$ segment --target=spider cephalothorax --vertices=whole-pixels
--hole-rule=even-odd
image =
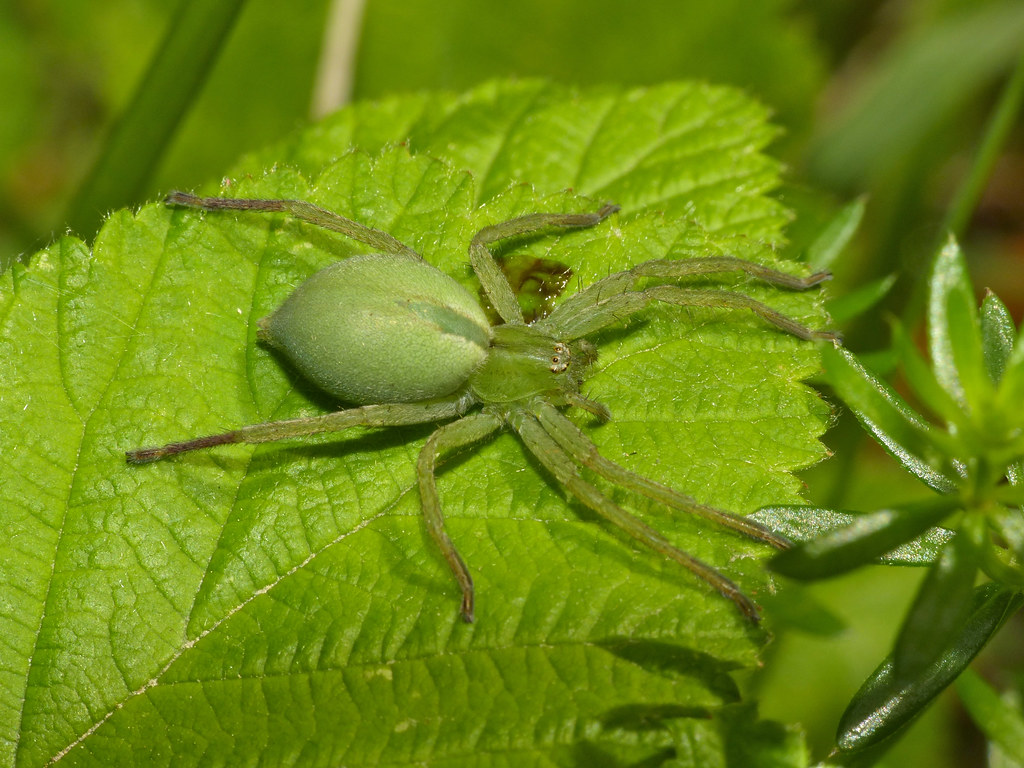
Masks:
[[[657,302],[679,305],[746,308],[782,330],[804,339],[836,339],[834,332],[812,330],[750,297],[722,290],[681,287],[673,282],[684,277],[734,271],[792,290],[804,290],[828,278],[827,272],[799,278],[733,257],[651,260],[598,281],[560,303],[548,316],[527,325],[514,293],[487,247],[498,240],[551,228],[592,227],[619,209],[610,204],[591,214],[532,214],[481,229],[469,244],[470,261],[484,291],[502,322],[492,326],[480,304],[466,289],[391,236],[303,201],[208,198],[173,192],[167,203],[208,210],[282,211],[369,245],[385,253],[351,257],[311,275],[272,315],[260,321],[260,338],[277,349],[317,386],[355,407],[323,415],[254,425],[219,434],[127,453],[130,463],[144,463],[187,451],[231,443],[258,443],[344,429],[444,422],[427,440],[418,458],[417,473],[422,509],[430,535],[438,545],[462,590],[462,618],[473,621],[474,593],[470,572],[446,532],[435,480],[436,464],[443,454],[477,442],[504,428],[513,430],[545,469],[574,497],[625,532],[708,581],[752,619],[759,617],[756,606],[733,582],[708,565],[682,551],[583,478],[583,467],[608,481],[670,507],[701,516],[780,548],[788,543],[756,522],[705,505],[604,458],[587,436],[560,411],[568,405],[581,408],[606,421],[609,409],[581,394],[581,384],[598,351],[586,337]]]

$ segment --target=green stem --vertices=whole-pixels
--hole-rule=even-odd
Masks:
[[[944,222],[941,237],[943,241],[949,232],[960,238],[980,198],[993,167],[1014,123],[1024,97],[1024,54],[1018,61],[1014,72],[1004,89],[999,102],[990,119],[978,151],[967,178],[960,188]]]
[[[243,5],[246,0],[222,0],[215,2],[200,0],[183,0],[159,48],[127,107],[112,128],[97,159],[69,207],[66,219],[70,228],[86,238],[95,233],[104,215],[109,211],[138,201],[181,120],[200,91]]]

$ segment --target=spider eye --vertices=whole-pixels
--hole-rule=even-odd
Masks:
[[[569,348],[561,342],[557,342],[554,346],[554,353],[551,358],[551,365],[550,369],[552,373],[564,373],[569,367],[571,356]]]

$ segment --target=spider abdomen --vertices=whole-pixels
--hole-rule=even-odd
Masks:
[[[458,282],[429,264],[404,255],[372,255],[350,257],[317,272],[300,285],[274,313],[260,321],[260,337],[282,352],[302,374],[325,391],[353,404],[414,402],[447,396],[460,388],[488,354],[492,329],[478,302]]]

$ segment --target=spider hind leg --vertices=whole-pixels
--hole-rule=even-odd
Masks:
[[[748,619],[755,623],[760,622],[759,608],[735,583],[709,565],[676,547],[652,528],[616,504],[581,475],[576,461],[547,430],[536,415],[523,409],[515,409],[509,415],[508,421],[521,438],[528,449],[547,470],[565,487],[569,494],[633,538],[686,568],[735,604]]]

